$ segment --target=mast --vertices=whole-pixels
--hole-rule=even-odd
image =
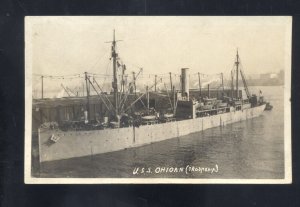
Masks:
[[[43,88],[43,82],[44,76],[41,76],[41,96],[42,100],[44,96],[43,93],[44,89]]]
[[[172,76],[171,72],[169,72],[170,78],[170,83],[171,91],[173,89],[172,80]]]
[[[122,68],[121,81],[120,92],[122,95],[123,91],[124,79],[124,69],[122,64]],[[120,101],[121,103],[121,100]]]
[[[199,92],[200,98],[202,96],[201,85],[200,74],[198,71],[198,78],[199,88]]]
[[[173,112],[174,116],[176,112],[176,97],[175,86],[173,86]]]
[[[147,94],[147,108],[149,112],[149,89],[148,84],[146,88]]]
[[[223,93],[223,97],[224,95],[224,86],[223,73],[221,73],[222,87]]]
[[[113,83],[112,83],[114,95],[114,101],[115,111],[115,115],[118,115],[118,91],[117,74],[117,66],[116,61],[118,54],[116,52],[116,46],[115,33],[115,29],[113,33],[112,50],[112,54],[111,54],[113,61]]]
[[[239,67],[239,58],[238,51],[237,49],[236,60],[236,97],[238,100],[239,96],[238,85],[238,81]]]
[[[90,120],[90,103],[89,96],[90,96],[88,84],[88,76],[86,71],[85,74],[85,78],[86,84],[87,98],[87,103],[86,108],[87,112],[88,120]]]

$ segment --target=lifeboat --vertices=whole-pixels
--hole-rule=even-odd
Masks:
[[[174,116],[174,114],[172,113],[166,113],[168,114],[164,114],[164,118],[173,118]]]
[[[156,116],[152,115],[146,115],[148,116],[143,116],[142,119],[145,120],[150,121],[151,120],[155,120]]]

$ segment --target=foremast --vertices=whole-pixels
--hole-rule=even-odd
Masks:
[[[117,61],[118,53],[116,51],[116,43],[117,41],[115,39],[115,29],[113,32],[113,38],[111,52],[111,57],[113,60],[113,80],[112,85],[114,96],[114,100],[115,114],[113,114],[117,117],[119,114],[119,108],[118,101],[119,103],[118,96],[118,88],[117,71]]]
[[[242,67],[240,67],[241,63],[238,51],[237,49],[236,60],[235,64],[236,66],[236,98],[238,99],[242,97],[239,97],[239,73],[240,73],[244,88],[248,99],[251,97],[251,96],[246,79],[243,71]]]
[[[238,51],[237,49],[236,59],[236,63],[235,61],[236,67],[236,98],[239,99],[239,88],[238,90],[239,86],[238,86],[239,84],[239,79],[238,81],[239,75],[239,66],[240,62],[239,61],[239,56]]]

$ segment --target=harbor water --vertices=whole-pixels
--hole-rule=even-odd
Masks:
[[[284,110],[283,100],[284,90],[283,86],[262,86],[258,87],[250,87],[251,92],[258,94],[260,89],[263,93],[264,97],[273,105],[273,111],[266,111],[259,117],[236,123],[227,125],[223,127],[218,127],[176,138],[140,147],[114,152],[78,158],[56,161],[42,163],[39,167],[33,166],[32,176],[47,178],[55,177],[64,178],[166,178],[231,178],[235,179],[239,178],[244,179],[280,179],[284,178]]]

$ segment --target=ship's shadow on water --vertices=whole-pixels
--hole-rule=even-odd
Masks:
[[[185,136],[143,146],[115,152],[65,160],[46,162],[35,168],[33,176],[39,177],[80,178],[201,178],[250,179],[284,179],[284,147],[283,112],[282,94],[271,96],[274,108],[273,111],[265,111],[262,116],[253,119],[224,126],[210,129]],[[279,90],[275,87],[274,91]]]

